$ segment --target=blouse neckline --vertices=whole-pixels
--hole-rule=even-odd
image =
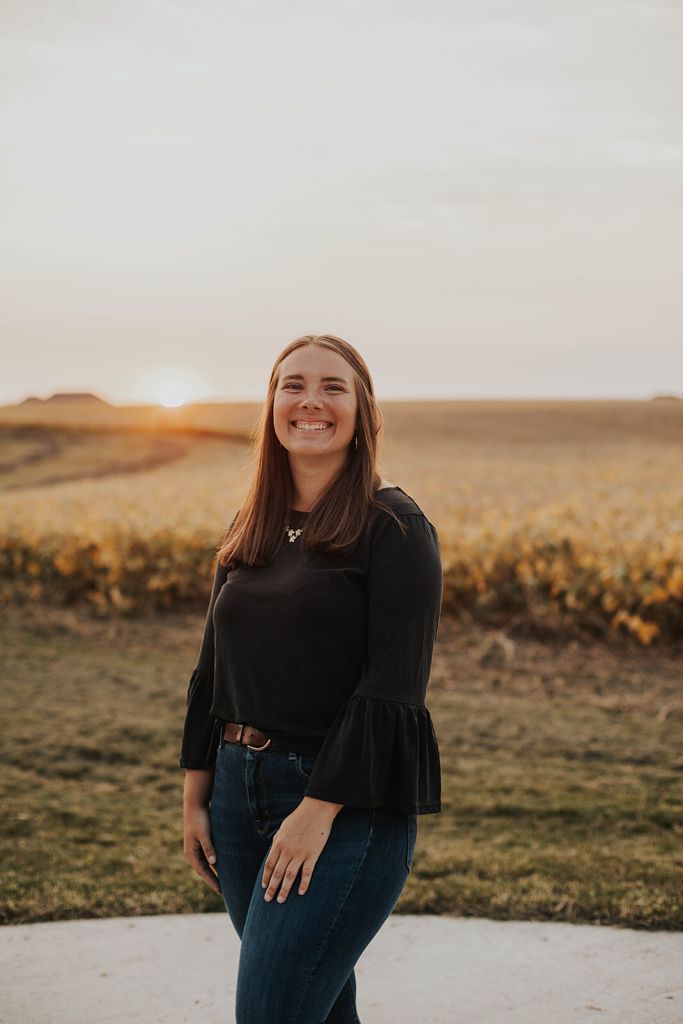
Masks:
[[[290,508],[289,511],[292,516],[307,516],[311,514],[310,511]],[[380,488],[374,494],[378,494],[384,491],[397,490],[402,490],[399,486],[395,485],[395,486]]]

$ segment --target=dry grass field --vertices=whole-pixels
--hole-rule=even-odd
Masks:
[[[439,531],[445,575],[444,608],[428,697],[442,756],[444,813],[420,818],[416,863],[397,910],[625,924],[645,928],[683,928],[683,627],[683,481],[682,477],[683,401],[642,403],[385,403],[381,474],[414,496]],[[247,479],[248,437],[257,407],[204,406],[185,410],[22,408],[0,410],[0,573],[3,700],[3,821],[0,844],[6,869],[0,913],[2,922],[224,909],[219,899],[191,872],[182,855],[181,772],[177,763],[187,683],[201,637],[215,542],[239,504]]]
[[[444,569],[444,609],[479,622],[553,635],[630,636],[642,644],[679,644],[683,635],[683,401],[645,402],[515,402],[387,403],[383,408],[385,427],[380,450],[382,473],[414,497],[440,532]],[[239,505],[249,473],[249,435],[258,407],[204,406],[178,410],[98,408],[91,416],[63,402],[59,410],[28,405],[0,410],[3,450],[0,478],[0,602],[45,600],[66,605],[82,602],[107,615],[201,602],[214,544]],[[49,411],[50,425],[39,423]]]
[[[500,919],[558,920],[680,930],[683,926],[683,713],[680,659],[637,646],[630,652],[587,641],[515,639],[446,617],[441,622],[428,698],[441,753],[443,812],[420,817],[415,863],[396,912],[487,916]],[[201,635],[204,615],[174,613],[97,621],[73,609],[10,608],[0,622],[4,717],[0,849],[4,867],[0,919],[3,923],[90,917],[225,910],[221,901],[191,870],[182,855],[182,771],[177,764],[187,685]]]

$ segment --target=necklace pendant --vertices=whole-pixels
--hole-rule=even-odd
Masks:
[[[290,543],[293,543],[302,532],[301,527],[295,530],[286,526],[285,527],[288,534]]]

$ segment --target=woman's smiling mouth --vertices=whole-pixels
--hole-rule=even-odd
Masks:
[[[322,432],[332,426],[331,423],[323,421],[305,421],[299,420],[297,421],[291,421],[291,425],[302,432]]]

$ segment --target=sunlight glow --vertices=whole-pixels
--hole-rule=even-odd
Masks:
[[[170,385],[163,388],[159,400],[160,404],[167,408],[174,408],[182,406],[186,403],[187,397],[185,393]]]
[[[168,409],[178,408],[201,399],[210,387],[206,379],[192,368],[181,365],[162,364],[137,372],[135,380],[135,400],[153,403]]]

